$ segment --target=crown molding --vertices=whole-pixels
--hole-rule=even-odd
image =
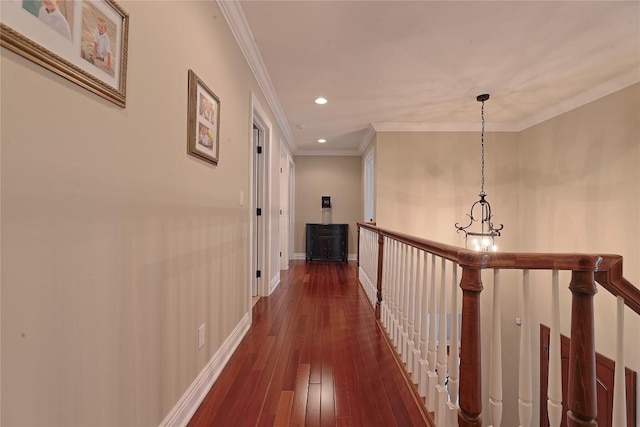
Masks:
[[[295,152],[296,148],[292,133],[266,68],[262,59],[239,1],[235,0],[216,0],[217,3],[222,13],[253,74],[256,79],[283,134],[286,142],[292,152]]]
[[[293,155],[344,155],[348,156],[361,155],[365,152],[377,132],[473,132],[478,131],[478,123],[401,123],[385,122],[371,123],[356,150],[340,151],[298,150],[286,117],[280,104],[279,100],[255,42],[244,13],[238,0],[216,0],[221,11],[252,71],[283,134],[286,143]],[[544,110],[530,117],[516,123],[492,123],[489,132],[519,132],[584,105],[634,84],[640,82],[640,67],[636,67],[628,72],[576,96],[551,106]]]
[[[479,123],[404,123],[382,122],[370,123],[375,132],[475,132],[479,130]],[[518,130],[513,125],[505,123],[492,123],[488,131],[493,132],[514,132]]]
[[[553,105],[538,113],[526,119],[516,123],[492,123],[489,132],[519,132],[601,98],[640,82],[640,67],[636,67],[628,72],[578,95]],[[478,123],[405,123],[381,122],[370,124],[375,132],[465,132],[478,130]]]
[[[365,133],[360,143],[358,148],[358,152],[360,155],[364,154],[371,144],[375,136],[376,132],[376,131],[371,123],[365,130]]]
[[[608,95],[640,82],[640,67],[637,67],[617,77],[578,95],[556,104],[526,119],[521,121],[515,125],[516,131],[521,131],[536,125],[594,101]]]

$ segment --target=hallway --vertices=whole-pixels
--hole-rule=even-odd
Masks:
[[[192,419],[188,426],[419,426],[426,425],[424,416],[407,385],[381,329],[377,326],[373,312],[357,279],[355,263],[326,263],[293,261],[290,269],[282,272],[280,285],[270,297],[261,299],[254,305],[252,326]]]

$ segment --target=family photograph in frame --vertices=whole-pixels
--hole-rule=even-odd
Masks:
[[[190,69],[188,72],[188,113],[187,152],[192,155],[197,157],[214,165],[218,165],[219,153],[220,106],[220,100],[210,88]]]
[[[114,0],[14,0],[3,2],[0,20],[0,42],[2,46],[56,73],[106,99],[124,108],[126,104],[126,80],[128,45],[128,32],[129,16]]]

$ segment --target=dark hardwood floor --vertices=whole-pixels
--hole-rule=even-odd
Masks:
[[[189,427],[206,426],[427,426],[425,417],[403,375],[383,333],[375,321],[374,313],[357,279],[355,263],[330,263],[295,261],[289,270],[282,272],[280,285],[270,297],[260,299],[254,307],[252,326],[190,422]]]

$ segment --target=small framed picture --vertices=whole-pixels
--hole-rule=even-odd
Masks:
[[[214,165],[218,165],[219,153],[220,106],[220,100],[210,88],[190,69],[188,72],[188,113],[187,152]]]
[[[0,28],[0,45],[56,73],[102,97],[122,107],[126,106],[126,85],[129,15],[113,0],[15,0],[3,1]]]

